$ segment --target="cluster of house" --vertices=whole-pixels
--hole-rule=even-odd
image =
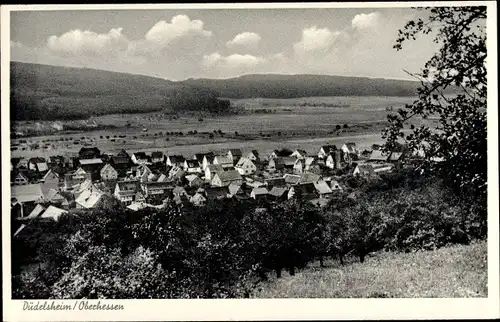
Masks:
[[[269,156],[261,157],[256,149],[244,154],[240,149],[232,149],[219,153],[199,153],[189,158],[181,155],[166,155],[162,152],[136,152],[130,154],[123,150],[115,155],[104,154],[96,147],[82,147],[76,157],[53,156],[46,159],[38,157],[27,159],[11,159],[11,199],[14,216],[20,218],[46,217],[55,219],[72,208],[92,209],[96,207],[106,194],[114,196],[129,208],[135,210],[147,207],[161,207],[172,201],[183,207],[203,206],[207,200],[229,198],[279,201],[294,198],[301,198],[321,203],[344,189],[335,174],[348,170],[351,175],[368,177],[391,171],[402,158],[402,153],[385,154],[379,150],[373,150],[369,156],[363,156],[354,143],[346,143],[339,149],[333,145],[322,146],[314,156],[300,149],[294,151],[287,149],[275,150]]]

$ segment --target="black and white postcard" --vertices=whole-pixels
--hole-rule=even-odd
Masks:
[[[2,5],[2,215],[4,321],[210,320],[265,320],[474,318],[499,318],[498,124],[496,3],[487,1],[447,2],[314,3],[91,5]]]

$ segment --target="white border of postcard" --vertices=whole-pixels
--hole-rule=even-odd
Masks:
[[[176,5],[172,4],[68,5],[29,5],[1,6],[1,82],[2,178],[8,178],[10,169],[8,165],[10,157],[9,112],[10,11],[114,9],[195,9],[296,8],[362,8],[476,5],[486,5],[488,14],[487,21],[487,43],[489,55],[487,63],[489,83],[488,94],[488,229],[488,298],[458,299],[260,299],[242,300],[238,299],[220,300],[101,300],[101,304],[116,304],[123,305],[123,310],[108,311],[78,310],[78,303],[72,311],[45,310],[41,311],[23,310],[23,300],[11,300],[10,247],[10,186],[7,180],[2,180],[2,193],[3,229],[2,233],[3,257],[3,293],[4,321],[107,321],[111,320],[134,321],[143,320],[147,321],[160,320],[184,321],[197,320],[283,320],[356,319],[433,319],[454,318],[467,319],[500,317],[499,278],[499,248],[498,163],[498,145],[497,40],[496,2],[490,1],[442,2],[328,3],[188,4]],[[72,300],[60,301],[55,299],[56,304],[66,304],[75,305],[76,301]],[[98,301],[89,301],[90,305]]]

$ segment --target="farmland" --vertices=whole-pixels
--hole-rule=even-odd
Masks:
[[[44,156],[75,153],[84,145],[95,145],[101,147],[105,152],[114,153],[123,148],[133,151],[151,151],[161,149],[168,149],[168,153],[179,153],[190,155],[197,151],[220,150],[232,147],[240,147],[244,149],[257,149],[265,153],[282,146],[307,148],[314,152],[325,143],[340,144],[347,140],[355,142],[362,148],[367,148],[373,144],[382,142],[381,131],[384,127],[388,108],[396,109],[412,101],[413,97],[315,97],[313,98],[285,99],[237,99],[230,103],[240,108],[242,113],[238,115],[211,117],[182,116],[178,117],[161,113],[123,114],[112,114],[93,117],[92,121],[96,128],[82,126],[82,131],[58,131],[50,127],[52,122],[17,122],[13,125],[16,131],[35,130],[48,135],[40,135],[23,138],[27,145],[23,151],[22,146],[11,152],[13,156]],[[18,144],[21,139],[13,139],[12,144]],[[37,143],[41,148],[31,149]],[[64,125],[75,121],[67,121]]]

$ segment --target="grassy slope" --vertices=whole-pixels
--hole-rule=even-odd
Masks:
[[[446,297],[450,298],[465,297],[487,297],[487,243],[483,241],[466,246],[456,245],[433,251],[404,254],[388,253],[378,253],[370,257],[362,264],[357,262],[341,266],[334,262],[329,268],[310,267],[298,273],[294,277],[286,275],[280,279],[275,279],[265,284],[252,295],[258,298],[364,298],[368,297],[425,298]]]

